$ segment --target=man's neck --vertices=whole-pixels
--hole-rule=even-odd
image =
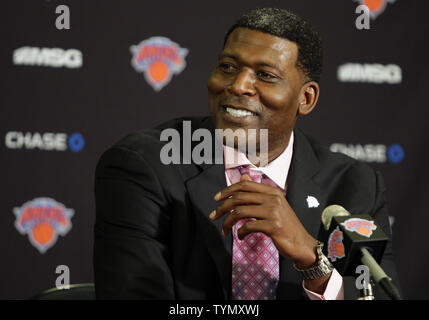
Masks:
[[[246,157],[248,158],[251,163],[257,167],[260,167],[261,162],[260,159],[269,159],[265,163],[262,161],[263,166],[267,165],[277,158],[285,151],[288,146],[290,142],[290,139],[292,132],[291,132],[284,141],[286,141],[276,147],[269,149],[268,154],[262,154],[259,152],[256,153],[256,156],[252,156],[247,153],[246,152]],[[256,159],[253,161],[251,160]]]

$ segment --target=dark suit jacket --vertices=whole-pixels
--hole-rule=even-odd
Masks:
[[[223,164],[200,164],[163,165],[160,161],[160,151],[165,142],[160,142],[160,132],[165,128],[176,128],[180,133],[183,120],[192,120],[192,129],[207,128],[213,132],[214,128],[211,117],[176,119],[163,124],[154,129],[142,130],[129,135],[117,143],[103,154],[97,166],[95,182],[96,210],[94,257],[95,285],[97,298],[185,299],[230,299],[232,258],[232,235],[225,238],[220,233],[224,217],[213,222],[208,217],[209,213],[219,205],[213,198],[216,193],[226,186]],[[353,214],[366,213],[373,215],[377,225],[390,235],[383,180],[380,174],[367,166],[341,154],[333,153],[296,129],[293,156],[287,183],[288,187],[287,200],[308,232],[317,238],[322,210],[330,204],[340,204]],[[302,286],[302,279],[287,259],[280,258],[280,280],[277,292],[277,299],[306,299]],[[382,265],[390,276],[397,280],[390,242],[383,257]],[[355,299],[359,296],[353,277],[345,277],[345,298]],[[321,204],[316,208],[309,208],[306,199],[308,195],[314,196]],[[381,289],[376,287],[376,298],[386,298]]]

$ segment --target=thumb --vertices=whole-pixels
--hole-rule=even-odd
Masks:
[[[252,181],[252,180],[248,174],[243,174],[240,179],[240,181],[247,180],[248,181]]]

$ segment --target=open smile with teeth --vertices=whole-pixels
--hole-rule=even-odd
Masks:
[[[224,106],[225,109],[227,113],[234,117],[244,117],[249,116],[256,115],[256,114],[247,110]]]

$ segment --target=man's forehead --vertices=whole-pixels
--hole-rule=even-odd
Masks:
[[[295,62],[298,54],[298,46],[293,42],[287,39],[274,36],[270,34],[255,30],[252,30],[244,28],[237,28],[229,36],[224,48],[223,52],[226,53],[236,54],[238,50],[242,51],[251,50],[253,54],[264,54],[273,58],[278,58],[282,63]]]

